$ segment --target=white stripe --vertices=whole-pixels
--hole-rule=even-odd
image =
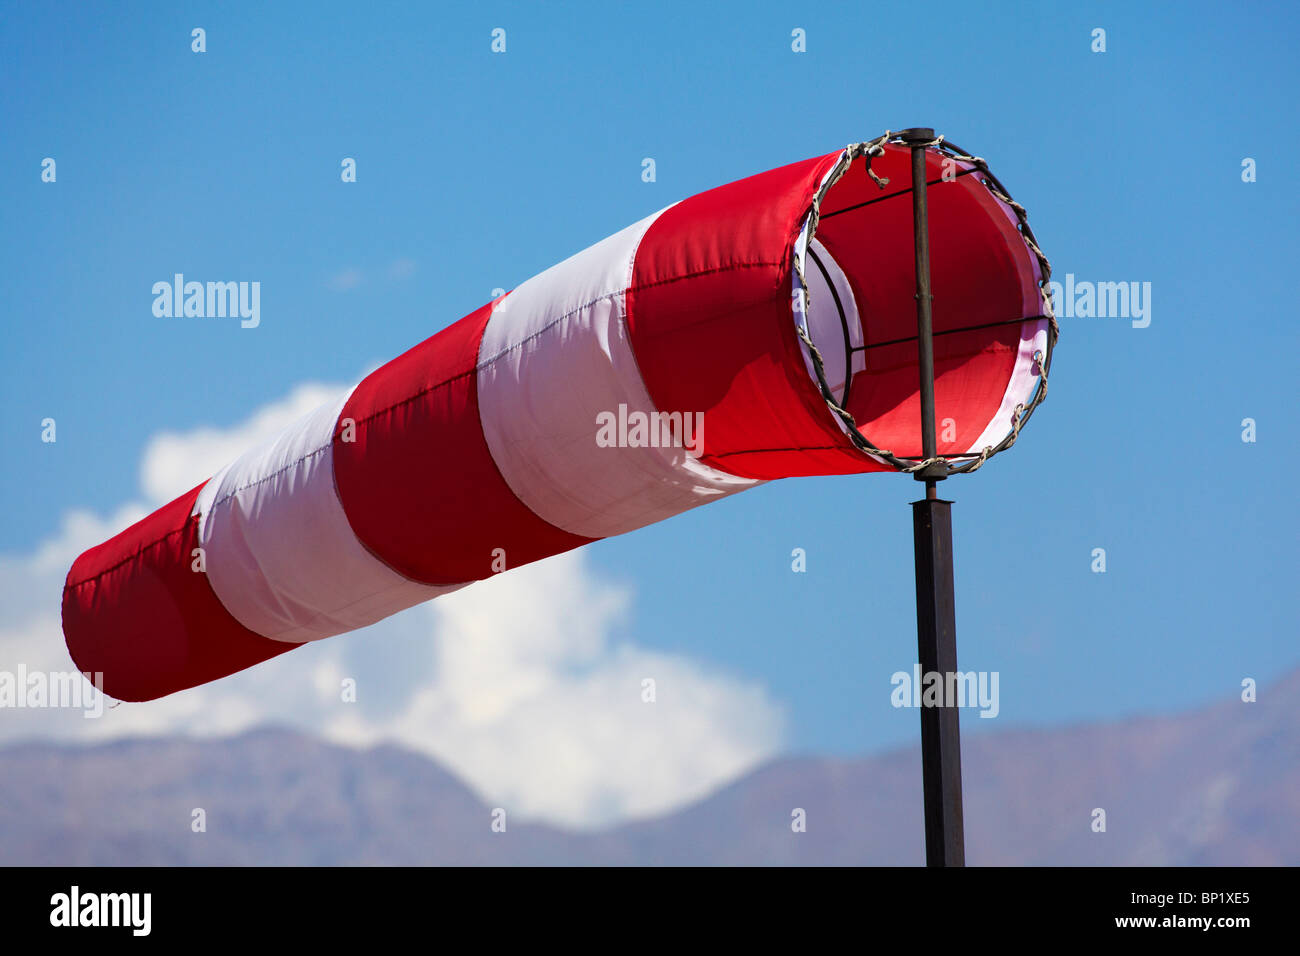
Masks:
[[[480,417],[489,449],[503,477],[517,497],[540,518],[573,534],[602,538],[638,528],[761,482],[728,474],[703,464],[681,447],[602,447],[597,443],[599,415],[619,416],[622,405],[628,420],[659,412],[651,400],[633,354],[627,327],[625,296],[638,243],[661,211],[594,245],[522,284],[501,302],[489,318],[479,351],[478,388]],[[662,409],[670,413],[695,414],[703,409]]]
[[[850,345],[861,350],[863,344],[862,327],[855,298],[848,278],[822,243],[814,237],[810,248],[830,276],[846,321],[841,322],[840,311],[825,276],[811,254],[807,256],[804,265],[808,286],[810,306],[806,329],[823,360],[823,372],[835,398],[842,403],[844,392],[846,358],[844,343],[844,324],[848,326]],[[800,339],[801,349],[809,376],[817,384],[817,376],[807,345]],[[865,351],[855,351],[852,362],[854,374],[864,371],[866,366]],[[798,273],[792,269],[794,286],[793,303],[800,302]],[[831,415],[843,431],[846,427],[838,415]]]
[[[293,643],[316,640],[369,625],[396,612],[464,586],[438,587],[416,583],[396,573],[366,550],[349,526],[335,487],[332,462],[334,426],[348,396],[315,410],[260,446],[249,451],[208,482],[196,500],[195,512],[200,515],[200,537],[209,582],[222,604],[242,625],[267,638]]]
[[[1013,430],[1012,416],[1018,404],[1027,404],[1034,391],[1040,371],[1033,357],[1036,350],[1046,355],[1047,341],[1047,320],[1043,319],[1033,323],[1027,322],[1021,325],[1021,338],[1015,363],[999,408],[977,440],[967,451],[971,453],[979,453],[986,447],[995,446]],[[1024,307],[1041,309],[1038,290],[1041,277],[1041,265],[1026,243],[1025,249],[1030,252],[1034,281],[1034,297]],[[1016,236],[1023,240],[1019,233],[1019,219],[1013,209],[995,195],[996,203],[1016,231]],[[959,164],[964,169],[975,168],[967,164]]]
[[[795,322],[806,330],[823,357],[823,371],[834,396],[839,402],[844,396],[844,367],[843,332],[838,309],[822,274],[808,252],[807,232],[812,218],[810,213],[805,219],[795,246],[795,257],[800,259],[809,285],[809,315],[806,324],[795,305]],[[860,349],[863,345],[862,321],[851,285],[846,275],[820,241],[814,238],[811,244],[831,277],[834,288],[838,291],[849,329],[851,346]],[[808,374],[816,386],[820,388],[809,350],[801,337],[800,347]],[[866,370],[866,352],[862,350],[853,352],[852,368],[854,376]],[[798,268],[792,268],[792,305],[801,301],[801,286]],[[826,405],[826,413],[843,434],[847,434],[849,429],[846,423]],[[889,463],[879,456],[867,454],[868,458],[884,465]]]
[[[979,453],[985,446],[995,446],[1013,429],[1012,416],[1018,404],[1027,404],[1033,393],[1039,374],[1034,358],[1035,350],[1046,354],[1047,332],[1047,320],[1021,324],[1021,339],[1016,360],[1000,407],[977,440],[967,451],[971,453]]]

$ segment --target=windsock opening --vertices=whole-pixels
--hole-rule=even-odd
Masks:
[[[899,459],[920,460],[921,446],[910,162],[910,150],[889,143],[871,162],[869,175],[866,156],[855,157],[836,179],[832,170],[814,211],[806,217],[792,255],[803,260],[793,272],[794,321],[800,324],[800,273],[807,283],[807,332],[819,351],[827,384],[836,403],[852,417],[860,436]],[[1012,433],[1039,385],[1050,331],[1041,290],[1043,273],[1039,258],[1021,233],[1016,211],[995,194],[989,177],[978,165],[927,149],[926,162],[930,231],[938,455],[952,459],[979,455]],[[816,382],[812,356],[804,345],[805,364]],[[841,416],[831,414],[843,432],[849,427]]]

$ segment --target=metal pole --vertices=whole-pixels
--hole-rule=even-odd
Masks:
[[[913,513],[919,663],[923,682],[929,674],[941,675],[940,706],[921,706],[921,728],[926,852],[927,866],[965,866],[958,710],[945,695],[957,670],[951,512],[951,501],[938,499],[936,482],[947,477],[947,465],[940,462],[915,473],[914,477],[927,483],[925,499],[912,503]],[[932,301],[930,275],[925,145],[936,139],[933,129],[917,128],[903,131],[898,137],[911,149],[922,451],[923,459],[936,458]]]

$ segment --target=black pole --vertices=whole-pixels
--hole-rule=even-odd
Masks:
[[[911,147],[911,163],[912,183],[918,342],[918,363],[920,379],[920,403],[923,459],[935,458],[937,445],[935,419],[931,276],[930,272],[925,144],[934,140],[934,131],[930,129],[912,129],[900,134]],[[936,497],[935,481],[937,477],[923,473],[917,473],[918,480],[926,480],[926,497],[932,499]]]
[[[936,482],[947,477],[947,464],[937,463],[915,473],[915,479],[926,481],[926,497],[912,504],[913,514],[919,662],[923,682],[929,674],[938,674],[942,682],[939,706],[921,706],[921,724],[926,856],[927,866],[965,866],[960,758],[959,711],[946,694],[957,673],[951,510],[952,501],[937,499]],[[924,460],[936,457],[933,341],[925,145],[936,139],[933,129],[919,128],[902,131],[898,137],[911,149],[922,451]]]

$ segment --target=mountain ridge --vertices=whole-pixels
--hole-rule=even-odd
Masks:
[[[781,756],[691,804],[659,817],[584,832],[508,817],[505,833],[492,830],[493,807],[455,774],[423,755],[389,743],[354,750],[283,726],[265,725],[228,738],[134,737],[100,743],[22,741],[0,748],[0,861],[8,865],[478,865],[798,865],[921,864],[923,860],[919,748],[912,747],[867,757]],[[1300,679],[1299,668],[1262,690],[1254,704],[1230,699],[1172,716],[1139,715],[1105,723],[1022,728],[970,735],[962,742],[967,861],[974,865],[1295,865],[1300,862]],[[191,830],[195,807],[204,810],[206,833]],[[1095,809],[1106,811],[1106,832],[1092,830]],[[803,810],[806,832],[791,828],[796,810]]]

